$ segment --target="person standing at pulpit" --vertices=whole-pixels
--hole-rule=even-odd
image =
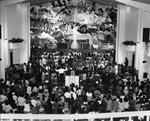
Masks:
[[[59,69],[55,69],[56,72],[58,72],[58,75],[59,79],[57,80],[61,81],[59,82],[64,81],[65,77],[65,72],[68,70],[67,67],[65,69],[62,65]]]

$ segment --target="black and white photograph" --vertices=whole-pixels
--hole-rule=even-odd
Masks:
[[[150,121],[150,0],[0,0],[0,121]]]

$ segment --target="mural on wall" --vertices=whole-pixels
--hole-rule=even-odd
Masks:
[[[32,6],[30,10],[31,28],[31,45],[32,47],[47,48],[52,49],[57,48],[57,43],[66,43],[70,46],[68,47],[74,49],[81,49],[83,44],[88,44],[90,48],[100,49],[105,47],[103,46],[106,45],[110,45],[110,44],[114,45],[115,41],[116,30],[114,29],[116,28],[117,10],[114,8],[110,6],[106,6],[95,3],[88,0],[59,0],[49,3],[38,6]]]

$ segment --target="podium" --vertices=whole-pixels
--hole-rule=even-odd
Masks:
[[[72,84],[79,86],[79,76],[73,76],[75,75],[71,76],[73,75],[69,76],[65,76],[65,86],[70,86]]]

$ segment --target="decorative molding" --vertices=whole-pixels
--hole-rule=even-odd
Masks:
[[[126,50],[129,51],[136,51],[136,46],[134,45],[128,45],[130,46],[126,46]]]
[[[14,49],[21,48],[22,44],[23,43],[9,43],[9,49]]]

